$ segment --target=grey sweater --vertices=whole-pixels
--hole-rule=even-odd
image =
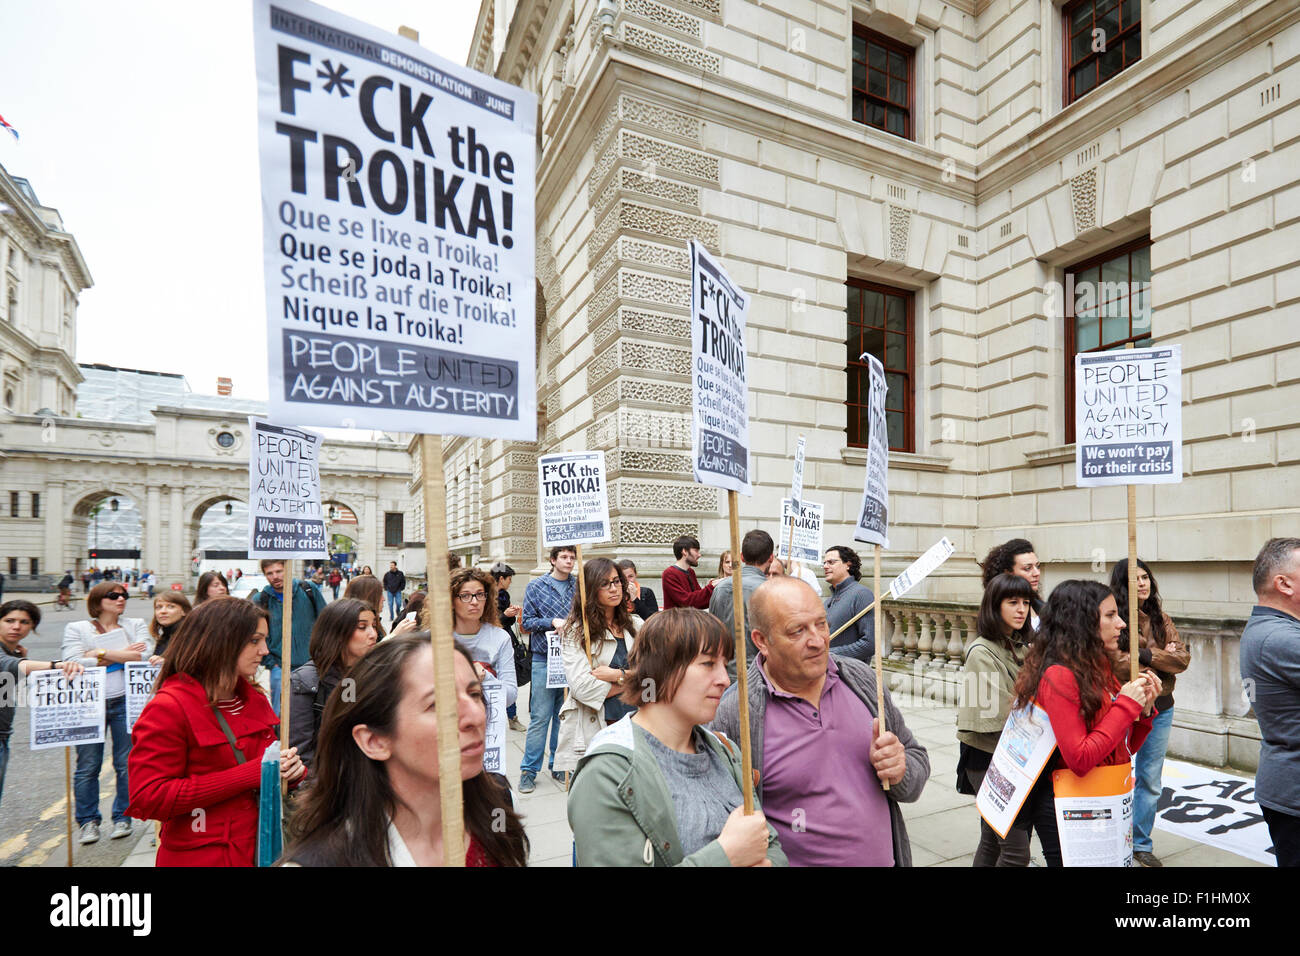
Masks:
[[[831,588],[831,594],[824,600],[830,632],[833,633],[863,609],[871,606],[875,599],[873,591],[850,577]],[[846,657],[866,662],[870,661],[874,654],[874,630],[875,612],[871,611],[860,618],[833,641],[831,651],[838,657]]]
[[[896,735],[905,750],[906,766],[903,780],[884,792],[889,805],[894,856],[898,866],[911,867],[910,846],[899,802],[916,802],[930,773],[928,753],[905,725],[886,688],[884,694],[887,731]],[[755,658],[747,671],[752,759],[753,767],[759,772],[758,793],[761,801],[766,775],[763,764],[765,712],[768,695],[766,683]],[[875,673],[871,666],[850,658],[837,658],[836,662],[841,680],[864,702],[873,719],[878,715]],[[740,741],[738,683],[726,691],[710,729],[723,734],[735,741]]]

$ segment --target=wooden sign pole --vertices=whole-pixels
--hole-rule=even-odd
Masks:
[[[790,529],[788,539],[788,543],[787,554],[790,565],[793,565],[794,560],[793,549],[793,540],[795,516],[792,502],[791,513],[791,518]],[[790,573],[789,568],[786,573]]]
[[[445,491],[441,435],[427,434],[421,436],[421,451],[428,595],[424,608],[424,627],[429,631],[434,660],[436,721],[443,836],[443,866],[463,867],[465,863],[463,809],[460,763],[458,699],[455,675],[455,652],[453,643],[447,560],[448,546],[445,507]]]
[[[875,666],[877,686],[878,710],[881,735],[887,731],[884,698],[882,635],[881,614],[873,614],[874,628]],[[880,595],[881,546],[877,543],[874,547],[873,595]],[[883,790],[889,791],[888,781],[882,781]],[[872,607],[880,603],[878,596]]]
[[[289,749],[290,718],[291,703],[290,694],[293,643],[292,618],[293,594],[293,560],[285,559],[283,563],[284,574],[282,596],[281,684],[280,691],[280,748],[282,753]],[[282,803],[288,799],[288,782],[281,779]],[[282,820],[287,819],[288,808],[286,802],[282,808]]]
[[[589,667],[592,667],[591,645],[586,608],[588,598],[586,589],[583,559],[580,545],[575,545],[576,563],[576,568],[578,580],[579,602],[579,611],[582,624],[585,654],[587,658]]]
[[[754,810],[753,781],[748,696],[746,637],[744,633],[744,607],[738,509],[738,496],[736,490],[728,490],[730,535],[733,558],[732,584],[733,592],[733,612],[737,674],[741,755],[742,759],[742,791],[745,815],[752,814]]]
[[[65,753],[65,812],[67,836],[67,867],[73,867],[73,804],[71,758],[71,747],[64,747]]]
[[[829,640],[832,641],[856,622],[865,615],[881,608],[883,598],[878,596],[872,604],[860,611],[847,621],[831,634]],[[877,576],[875,583],[876,588],[879,588],[879,580]]]
[[[1136,583],[1137,571],[1137,545],[1136,486],[1130,483],[1127,487],[1127,521],[1128,543],[1127,580],[1129,598],[1128,617],[1130,652],[1130,680],[1136,680],[1139,672],[1139,647],[1138,600]],[[1130,350],[1134,348],[1134,344],[1130,341],[1126,347]]]

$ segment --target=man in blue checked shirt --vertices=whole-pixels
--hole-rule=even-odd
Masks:
[[[532,666],[529,701],[530,719],[522,762],[519,793],[531,793],[535,788],[535,779],[545,755],[548,727],[550,743],[550,767],[553,778],[562,782],[564,774],[554,771],[553,766],[559,727],[558,716],[564,695],[563,689],[547,689],[547,652],[546,631],[560,629],[572,609],[577,583],[572,573],[577,551],[571,547],[553,547],[549,557],[552,568],[551,573],[528,584],[523,601],[521,627],[529,635]]]

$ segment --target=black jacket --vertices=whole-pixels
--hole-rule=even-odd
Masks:
[[[404,573],[399,570],[389,570],[384,576],[382,580],[385,591],[396,593],[404,591],[406,584]]]

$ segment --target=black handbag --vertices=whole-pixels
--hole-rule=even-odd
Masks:
[[[514,654],[514,661],[517,687],[527,686],[531,678],[531,652],[528,644],[516,640],[512,633],[511,638]]]

